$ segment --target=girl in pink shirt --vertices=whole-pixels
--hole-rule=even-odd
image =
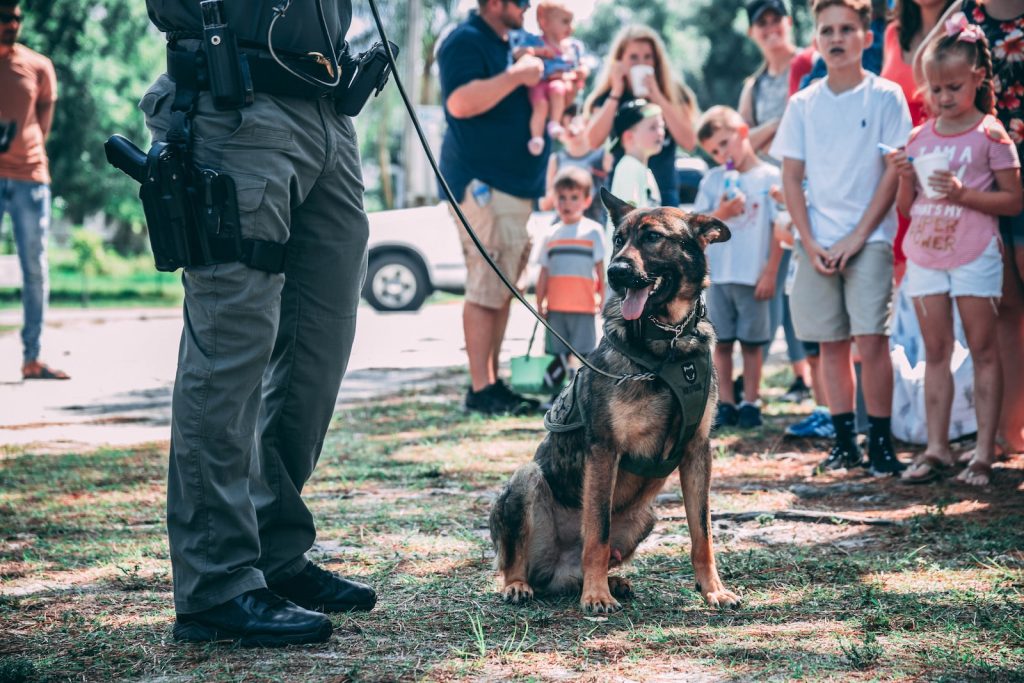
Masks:
[[[984,34],[960,13],[946,22],[944,35],[927,47],[924,56],[927,107],[936,117],[913,130],[906,148],[891,155],[899,174],[897,207],[912,220],[903,246],[908,259],[905,287],[915,301],[925,347],[925,383],[928,442],[926,450],[903,475],[905,481],[916,483],[934,480],[952,461],[948,438],[953,385],[950,363],[953,346],[952,299],[956,301],[974,363],[978,435],[974,458],[957,479],[971,485],[989,484],[1003,386],[996,336],[996,300],[1002,292],[1002,262],[997,215],[1016,215],[1024,207],[1017,150],[994,114],[991,56]],[[934,172],[925,180],[937,198],[928,198],[910,160],[937,152],[947,157],[949,170]]]

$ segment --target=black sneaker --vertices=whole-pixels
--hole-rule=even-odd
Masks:
[[[816,467],[816,472],[832,471],[846,469],[850,469],[863,466],[863,458],[859,447],[855,444],[844,446],[837,443],[833,447],[828,457]]]
[[[794,403],[799,403],[808,398],[811,394],[810,389],[804,382],[802,377],[797,377],[786,392],[778,399],[783,402]]]
[[[868,450],[869,465],[868,470],[871,475],[876,477],[893,476],[899,476],[908,466],[899,461],[892,447],[890,442],[887,438],[884,442],[870,444]]]
[[[478,391],[473,391],[471,386],[467,391],[464,403],[465,410],[486,415],[494,415],[508,412],[510,408],[509,403],[495,384],[491,384]]]
[[[713,431],[726,427],[731,427],[737,425],[739,413],[735,405],[727,403],[719,403],[717,409],[715,421],[713,425]]]
[[[526,412],[538,410],[541,404],[539,400],[532,398],[526,397],[514,391],[499,378],[495,383],[502,395],[512,404],[516,406],[525,406]],[[515,410],[511,410],[516,414],[522,414]]]
[[[763,426],[763,421],[760,407],[752,403],[744,403],[739,406],[736,424],[741,429],[750,429]]]

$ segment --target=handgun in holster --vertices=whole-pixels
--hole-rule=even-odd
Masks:
[[[162,142],[155,143],[147,154],[121,135],[113,135],[105,144],[106,157],[111,164],[140,183],[139,195],[142,202],[157,270],[167,272],[192,266],[242,261],[243,252],[235,184],[231,177],[213,170],[186,163],[181,146]]]

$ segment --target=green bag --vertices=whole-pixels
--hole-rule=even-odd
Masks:
[[[550,364],[556,359],[553,355],[545,354],[531,357],[530,353],[539,325],[539,320],[535,325],[528,344],[526,355],[511,358],[511,373],[510,384],[515,391],[530,393],[548,393],[558,388],[548,389],[544,383],[545,374]]]

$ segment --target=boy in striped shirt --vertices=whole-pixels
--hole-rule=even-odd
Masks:
[[[595,315],[604,306],[604,259],[603,226],[583,215],[592,200],[592,179],[589,173],[579,167],[566,167],[558,173],[553,184],[559,221],[553,226],[542,246],[539,258],[541,269],[536,286],[537,307],[542,316],[580,353],[585,354],[596,348],[596,326]],[[562,367],[567,373],[575,369],[577,361],[570,363],[568,347],[549,332],[546,339],[546,352],[557,356]]]

